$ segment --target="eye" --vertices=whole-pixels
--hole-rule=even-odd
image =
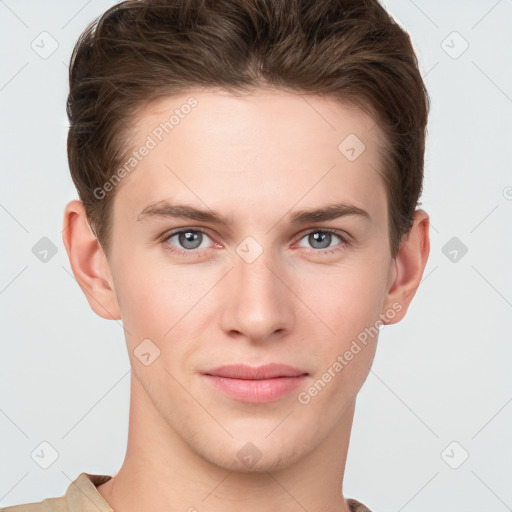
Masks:
[[[308,231],[308,233],[300,240],[307,239],[308,244],[311,244],[313,251],[306,251],[308,252],[332,254],[341,250],[348,244],[347,240],[337,231],[328,229],[323,230],[319,229]],[[338,238],[342,242],[332,245],[330,244]]]
[[[165,235],[162,240],[167,249],[174,253],[185,255],[197,252],[201,249],[207,248],[208,244],[204,245],[203,243],[206,238],[210,238],[204,230],[187,228],[185,229],[178,230]],[[176,240],[173,244],[171,241],[175,238]],[[181,246],[185,250],[180,249]]]
[[[201,255],[201,250],[209,247],[207,239],[211,239],[205,230],[197,228],[183,228],[164,235],[161,240],[167,250],[175,254],[187,256],[194,255]],[[308,253],[321,254],[332,254],[341,250],[350,243],[336,230],[324,229],[309,230],[300,240],[306,239],[312,248],[307,250]],[[333,244],[337,238],[340,242]],[[305,247],[300,244],[299,247]]]

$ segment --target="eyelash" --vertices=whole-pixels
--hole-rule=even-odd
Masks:
[[[184,250],[172,248],[169,242],[171,238],[182,233],[186,233],[190,232],[197,233],[201,233],[211,238],[206,230],[199,228],[183,228],[166,234],[161,238],[161,242],[167,250],[174,254],[182,256],[201,256],[203,250],[199,249]],[[331,254],[339,252],[350,244],[347,240],[339,231],[330,229],[313,229],[303,234],[299,241],[313,233],[323,233],[337,236],[342,241],[333,249],[309,249],[305,252],[318,254],[322,255]]]

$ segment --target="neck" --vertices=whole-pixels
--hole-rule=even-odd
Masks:
[[[205,510],[212,512],[255,512],[263,510],[278,510],[285,512],[304,510],[311,512],[349,512],[349,508],[343,496],[342,487],[347,453],[355,406],[355,402],[350,403],[343,412],[334,429],[316,446],[300,459],[283,468],[282,460],[279,469],[241,472],[223,468],[201,456],[164,421],[153,406],[137,380],[132,376],[131,402],[127,453],[121,468],[109,481],[98,487],[98,491],[116,512],[134,512],[144,510],[155,512],[201,512]]]

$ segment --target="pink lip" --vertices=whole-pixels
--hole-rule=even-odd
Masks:
[[[258,367],[253,367],[245,365],[226,365],[208,371],[203,374],[207,381],[216,388],[231,398],[244,402],[257,403],[264,403],[273,401],[289,393],[301,385],[308,373],[288,365],[271,363]]]

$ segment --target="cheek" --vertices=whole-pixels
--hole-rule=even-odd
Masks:
[[[115,285],[119,304],[123,315],[129,321],[133,321],[146,315],[153,315],[158,316],[159,311],[166,307],[166,302],[171,300],[178,287],[179,281],[173,287],[173,281],[179,280],[179,272],[174,271],[175,276],[171,276],[170,268],[166,270],[165,264],[159,260],[152,259],[150,253],[146,254],[144,249],[127,251],[120,249],[112,266],[116,271],[114,277]],[[126,246],[140,244],[140,242],[125,243]]]
[[[113,275],[117,298],[121,311],[126,338],[129,345],[136,345],[146,338],[155,339],[156,343],[172,325],[173,318],[171,304],[176,301],[176,296],[179,286],[172,286],[171,280],[166,281],[161,269],[157,265],[152,265],[148,258],[138,257],[133,252],[128,256],[118,257],[113,264],[115,271]]]
[[[165,255],[152,260],[146,255],[137,256],[133,254],[128,258],[120,258],[116,263],[117,274],[114,278],[116,291],[122,315],[128,349],[132,352],[143,340],[148,338],[154,342],[161,351],[162,356],[161,360],[171,357],[170,352],[180,351],[183,345],[172,341],[193,337],[194,329],[201,325],[201,317],[207,315],[204,297],[219,278],[211,270],[200,272],[194,265],[183,266],[173,265],[165,261]]]
[[[318,356],[315,375],[310,385],[299,398],[299,403],[311,406],[326,415],[326,420],[336,421],[343,412],[348,403],[354,399],[367,377],[374,359],[379,332],[379,322],[383,298],[378,276],[374,275],[370,277],[370,273],[360,274],[354,270],[342,278],[332,280],[330,285],[324,288],[324,293],[315,295],[316,311],[323,322],[329,329],[316,327],[321,322],[315,322],[311,329],[316,335]]]
[[[309,278],[304,286],[304,303],[311,304],[311,308],[319,317],[318,325],[325,331],[326,340],[332,339],[332,345],[339,349],[366,328],[374,324],[378,320],[385,297],[385,269],[376,264],[361,264],[355,265],[346,265],[335,273],[331,272]]]
[[[364,263],[366,264],[348,266],[324,279],[315,279],[315,294],[309,294],[311,308],[323,322],[316,320],[311,328],[312,335],[316,335],[318,346],[317,373],[313,387],[306,391],[304,401],[309,400],[321,408],[336,404],[332,414],[337,414],[351,398],[355,397],[367,377],[374,358],[379,332],[381,310],[384,298],[385,280],[385,272],[381,265]]]

